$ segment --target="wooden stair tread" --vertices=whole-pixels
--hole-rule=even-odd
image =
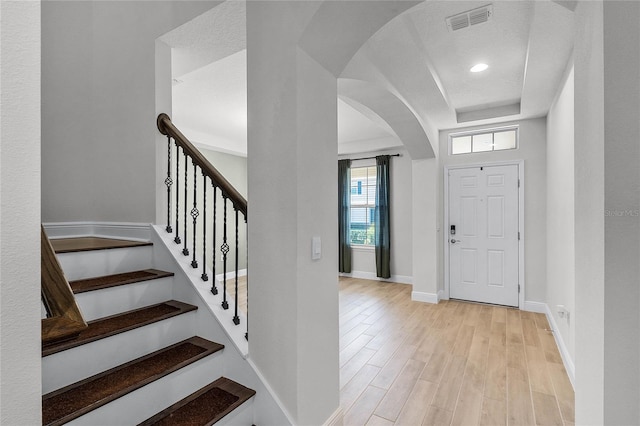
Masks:
[[[87,251],[123,248],[149,246],[153,244],[151,242],[135,241],[130,240],[116,239],[97,237],[79,237],[77,238],[72,238],[50,239],[51,243],[56,253],[63,253]]]
[[[224,346],[199,337],[193,337],[149,354],[83,380],[47,394],[42,397],[43,425],[60,425],[74,419],[175,371],[183,367],[199,360],[224,348]]]
[[[196,306],[173,300],[129,311],[91,321],[87,323],[88,327],[84,330],[76,337],[72,339],[54,343],[43,347],[42,352],[43,357],[104,338],[176,316],[185,313],[196,310]]]
[[[145,281],[158,279],[173,276],[175,273],[152,269],[147,269],[123,273],[110,275],[79,280],[69,282],[73,292],[75,294],[118,286],[128,284]]]
[[[255,391],[224,377],[222,377],[141,423],[139,426],[148,426],[152,425],[161,426],[196,425],[212,425],[234,410],[250,398],[255,395]]]

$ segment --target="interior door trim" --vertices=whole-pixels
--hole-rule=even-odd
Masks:
[[[450,296],[449,255],[450,248],[449,239],[449,170],[497,166],[515,165],[518,166],[518,177],[520,184],[518,195],[518,226],[520,237],[518,242],[519,254],[518,281],[519,280],[520,289],[518,297],[519,309],[524,309],[526,288],[525,277],[525,243],[526,237],[525,233],[524,208],[524,190],[525,186],[524,173],[524,160],[512,160],[506,161],[454,165],[444,165],[444,204],[443,221],[444,225],[442,229],[444,260],[444,284],[443,299],[448,300]]]

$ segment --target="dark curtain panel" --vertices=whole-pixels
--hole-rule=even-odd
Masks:
[[[375,247],[377,276],[383,278],[390,278],[390,214],[389,210],[390,198],[390,190],[389,171],[390,155],[376,156],[376,197],[375,220]]]
[[[350,168],[351,160],[339,160],[338,165],[338,174],[339,230],[339,272],[351,273],[351,258],[350,235],[350,185],[351,181],[350,172]]]

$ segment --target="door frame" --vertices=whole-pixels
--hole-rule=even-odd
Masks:
[[[444,284],[443,299],[448,300],[450,295],[449,259],[450,255],[449,232],[450,227],[449,220],[449,170],[472,168],[497,166],[516,165],[518,168],[518,177],[520,184],[518,192],[518,227],[520,234],[520,238],[518,242],[519,254],[518,277],[520,288],[518,297],[519,309],[523,309],[525,302],[525,293],[526,289],[525,282],[525,240],[526,236],[524,230],[524,190],[525,186],[524,173],[524,160],[510,160],[503,161],[449,165],[444,165],[444,190],[443,233],[442,237],[444,252]]]

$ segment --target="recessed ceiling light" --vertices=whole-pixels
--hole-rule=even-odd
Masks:
[[[478,63],[471,68],[470,71],[475,73],[484,71],[485,70],[488,68],[488,65],[483,63]]]

